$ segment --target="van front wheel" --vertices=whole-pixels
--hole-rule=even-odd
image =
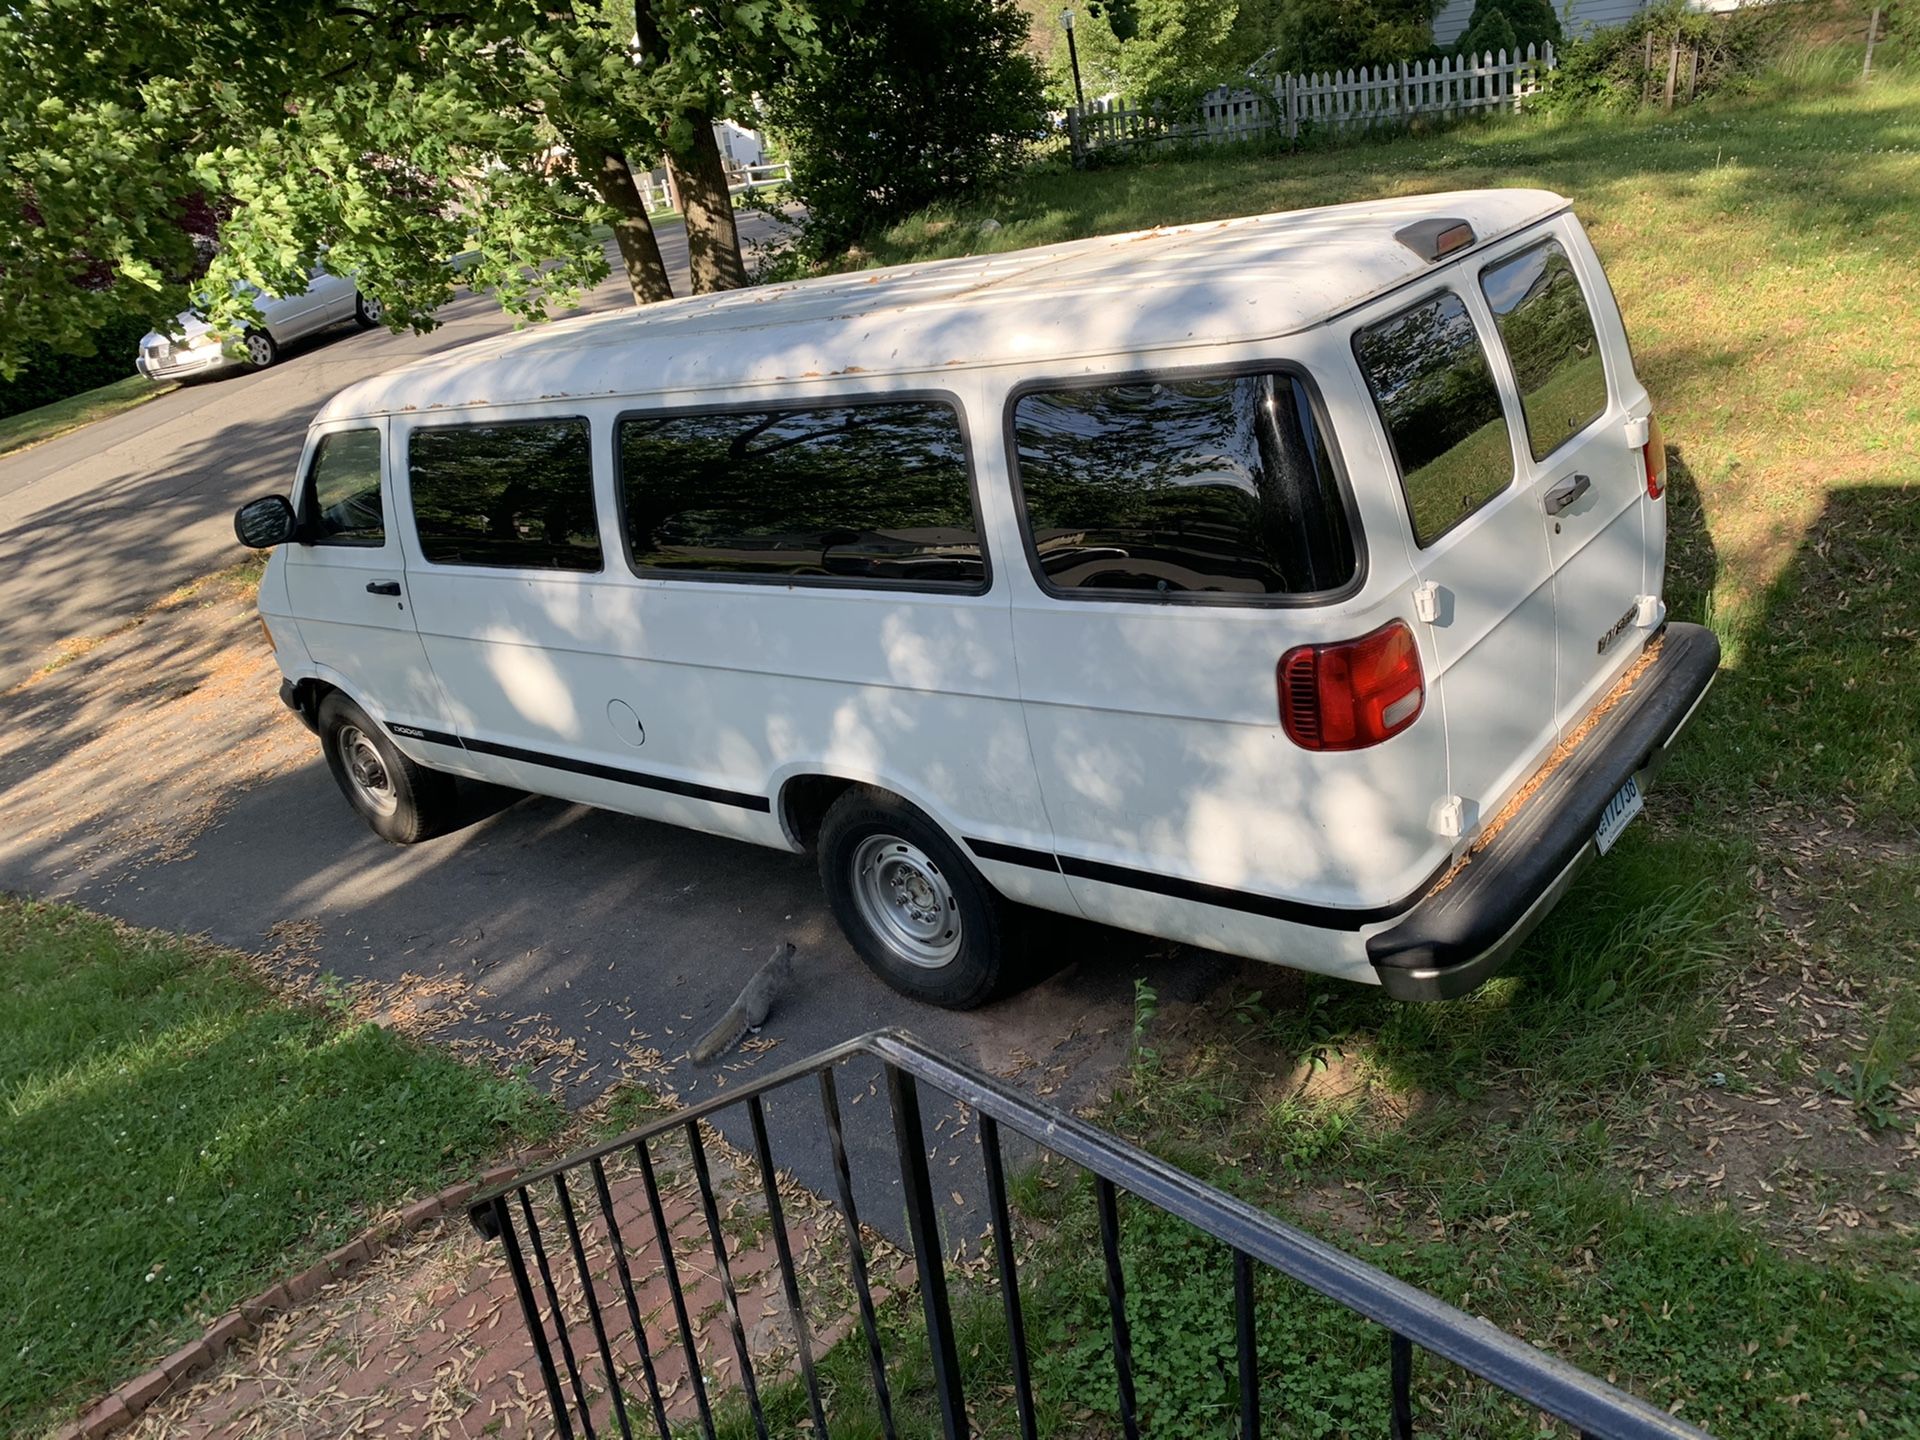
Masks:
[[[449,824],[454,796],[451,777],[421,767],[401,753],[358,705],[336,691],[321,701],[317,723],[326,759],[338,786],[351,805],[380,837],[398,845],[415,843],[441,833]]]
[[[889,985],[907,996],[949,1009],[970,1009],[998,995],[1016,970],[1013,952],[1017,942],[1011,906],[997,894],[937,825],[897,796],[857,787],[836,800],[821,823],[818,856],[823,885],[838,922],[862,960]]]

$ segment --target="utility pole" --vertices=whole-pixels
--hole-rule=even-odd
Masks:
[[[1075,36],[1075,17],[1073,9],[1067,9],[1062,12],[1062,22],[1065,28],[1076,97],[1076,108],[1084,114],[1085,108],[1085,100],[1077,54],[1077,48]]]

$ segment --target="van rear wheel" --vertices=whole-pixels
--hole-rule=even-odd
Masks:
[[[452,778],[421,766],[404,756],[357,704],[336,691],[322,700],[316,720],[328,766],[346,799],[380,837],[396,844],[412,844],[443,832],[452,820],[454,795]]]
[[[829,903],[844,934],[865,963],[894,989],[915,999],[950,1009],[971,1009],[997,996],[1016,975],[1018,938],[1012,906],[994,891],[938,826],[908,803],[886,792],[856,787],[840,797],[824,816],[819,833],[818,863]]]

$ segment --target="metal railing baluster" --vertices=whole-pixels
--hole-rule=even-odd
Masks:
[[[503,1192],[491,1200],[492,1227],[501,1241],[515,1289],[561,1440],[572,1440],[573,1430],[553,1359],[550,1344],[533,1295],[522,1250],[515,1232],[507,1201],[508,1192]]]
[[[827,1065],[819,1071],[819,1080],[839,1198],[847,1231],[855,1290],[868,1352],[868,1359],[885,1440],[897,1440],[884,1354],[872,1298],[864,1243],[862,1238],[845,1144],[833,1066]]]
[[[608,1339],[581,1232],[563,1172],[554,1175],[552,1179],[575,1266],[581,1282],[591,1327],[611,1395],[616,1418],[623,1440],[632,1440],[632,1432],[624,1401],[623,1389]]]
[[[1390,1432],[1391,1440],[1411,1440],[1413,1429],[1411,1400],[1412,1344],[1410,1339],[1394,1331],[1391,1336],[1390,1365],[1391,1393],[1391,1417]]]
[[[1260,1400],[1253,1271],[1251,1259],[1236,1248],[1233,1252],[1233,1267],[1241,1424],[1240,1440],[1260,1440]]]
[[[633,1149],[639,1161],[664,1273],[674,1309],[690,1384],[693,1388],[698,1415],[705,1440],[715,1440],[715,1430],[696,1343],[673,1250],[672,1237],[663,1206],[648,1144],[644,1138],[633,1141]]]
[[[979,1142],[985,1167],[997,1263],[1007,1325],[1012,1374],[1022,1440],[1037,1440],[1037,1428],[1024,1319],[1018,1289],[1017,1260],[1014,1252],[998,1123],[983,1113],[979,1117]]]
[[[910,1234],[913,1243],[942,1425],[946,1440],[968,1440],[969,1426],[952,1323],[936,1207],[933,1196],[917,1084],[913,1076],[894,1064],[887,1064],[886,1071]]]
[[[587,1440],[595,1440],[596,1435],[584,1386],[551,1270],[531,1204],[530,1188],[523,1186],[519,1192],[523,1217],[527,1228],[528,1240],[533,1252],[546,1295],[555,1330],[579,1411],[582,1431]]]
[[[686,1128],[697,1183],[740,1368],[741,1382],[760,1440],[771,1440],[753,1369],[752,1359],[722,1231],[703,1142],[699,1133],[699,1121],[689,1121]]]
[[[1138,1440],[1139,1433],[1130,1334],[1125,1307],[1125,1285],[1119,1245],[1119,1227],[1115,1186],[1106,1177],[1096,1175],[1096,1190],[1103,1250],[1105,1257],[1117,1386],[1123,1427],[1128,1440]]]
[[[643,1320],[639,1310],[623,1237],[615,1215],[614,1207],[602,1160],[596,1156],[589,1163],[597,1199],[616,1265],[628,1318],[637,1346],[652,1411],[661,1440],[673,1440]]]
[[[751,1129],[773,1236],[783,1289],[793,1323],[802,1375],[812,1414],[815,1437],[826,1440],[828,1429],[815,1368],[811,1339],[804,1312],[778,1187],[762,1102],[756,1095],[747,1102]]]

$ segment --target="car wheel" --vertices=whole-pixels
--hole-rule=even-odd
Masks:
[[[1014,908],[994,890],[936,824],[897,795],[857,787],[838,798],[822,821],[817,855],[828,901],[845,935],[865,963],[894,989],[915,999],[949,1009],[971,1009],[998,995],[1018,973],[1018,936]]]
[[[452,820],[454,794],[452,778],[418,765],[401,753],[358,705],[336,691],[322,700],[317,718],[322,745],[331,773],[350,804],[382,838],[397,844],[412,844],[443,832]]]
[[[277,344],[268,332],[256,329],[247,332],[243,340],[245,363],[248,369],[258,371],[270,367],[277,360]]]
[[[370,329],[382,324],[384,313],[384,304],[377,298],[358,292],[355,303],[355,319],[362,328]]]

